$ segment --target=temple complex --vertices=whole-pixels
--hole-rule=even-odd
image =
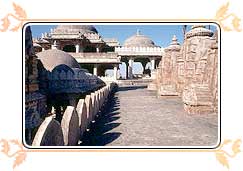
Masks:
[[[139,29],[136,34],[126,39],[122,47],[116,38],[102,38],[94,26],[84,25],[60,25],[53,29],[48,33],[43,33],[42,37],[34,40],[34,46],[38,52],[50,49],[57,49],[66,52],[77,60],[81,67],[87,69],[91,73],[99,77],[105,81],[116,81],[119,77],[119,66],[123,61],[126,65],[126,79],[134,79],[133,68],[133,62],[140,62],[143,67],[143,73],[151,76],[151,72],[155,70],[159,63],[162,57],[163,53],[163,48],[156,45],[150,38],[146,36],[141,34]],[[113,69],[113,78],[106,77],[105,72],[108,69]],[[145,68],[149,61],[151,64],[150,70],[146,70]]]
[[[119,47],[119,43],[116,39],[108,38],[103,39],[99,34],[95,27],[87,25],[59,25],[48,33],[44,33],[41,38],[34,40],[35,45],[41,47],[40,50],[42,51],[50,49],[57,49],[65,52],[72,56],[79,63],[81,67],[87,69],[91,73],[97,76],[104,77],[106,69],[114,69],[114,76],[112,80],[116,80],[118,76],[118,72],[119,64],[121,63],[116,52],[115,51],[115,47]]]
[[[95,27],[90,25],[58,25],[47,33],[43,33],[41,38],[32,39],[32,35],[29,25],[25,30],[25,115],[24,124],[26,144],[34,146],[69,146],[104,145],[108,144],[121,146],[122,145],[150,145],[181,146],[216,145],[218,138],[218,72],[219,68],[218,63],[219,56],[218,45],[218,31],[214,32],[202,25],[193,25],[184,35],[184,41],[179,43],[177,35],[171,35],[171,40],[165,48],[155,44],[153,40],[139,31],[126,39],[122,45],[116,38],[103,38]],[[140,76],[136,75],[133,68],[135,62],[141,63],[143,72]],[[125,78],[120,77],[120,64],[126,64]],[[106,73],[107,69],[112,69],[113,75],[109,77]],[[112,130],[116,132],[106,133]]]

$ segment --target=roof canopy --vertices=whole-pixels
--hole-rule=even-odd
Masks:
[[[54,29],[55,34],[56,33],[64,33],[68,32],[73,33],[79,33],[83,34],[88,33],[94,33],[98,34],[98,32],[94,26],[90,25],[60,25],[58,26]]]
[[[126,47],[157,47],[153,41],[148,37],[144,35],[141,34],[139,30],[138,30],[136,34],[132,36],[125,40],[124,45]]]

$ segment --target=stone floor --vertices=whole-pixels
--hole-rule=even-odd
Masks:
[[[188,115],[184,112],[180,97],[163,97],[157,98],[155,92],[147,90],[145,87],[137,86],[130,86],[128,87],[120,87],[113,97],[111,97],[107,108],[92,126],[91,130],[85,137],[82,145],[95,146],[105,145],[110,146],[211,146],[217,144],[218,127],[216,114],[201,115]]]

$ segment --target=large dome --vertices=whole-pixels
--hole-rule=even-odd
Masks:
[[[84,34],[85,33],[98,33],[98,32],[94,26],[90,25],[60,25],[55,28],[55,32],[79,32]]]
[[[152,40],[148,37],[144,35],[142,35],[138,30],[137,34],[132,36],[125,40],[124,45],[126,47],[157,47]]]
[[[57,66],[63,64],[64,64],[70,67],[71,68],[80,68],[80,66],[77,61],[76,61],[74,57],[73,57],[67,53],[63,51],[55,49],[49,49],[51,50],[46,50],[36,54],[42,63],[45,69],[51,71]]]

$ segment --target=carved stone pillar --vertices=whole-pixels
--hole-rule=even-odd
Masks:
[[[155,69],[155,59],[153,57],[151,60],[151,71]]]
[[[113,70],[114,75],[113,73],[114,80],[117,80],[118,70],[118,68],[116,64],[115,63]]]
[[[97,75],[98,64],[94,64],[93,73],[93,75],[97,76],[98,74]]]
[[[78,43],[76,46],[75,44],[76,52],[77,53],[81,52],[80,51],[80,45]]]
[[[99,53],[100,52],[100,48],[98,47],[96,47],[96,52]]]
[[[134,59],[130,58],[129,60],[128,73],[128,78],[131,79],[133,78],[133,65]]]

